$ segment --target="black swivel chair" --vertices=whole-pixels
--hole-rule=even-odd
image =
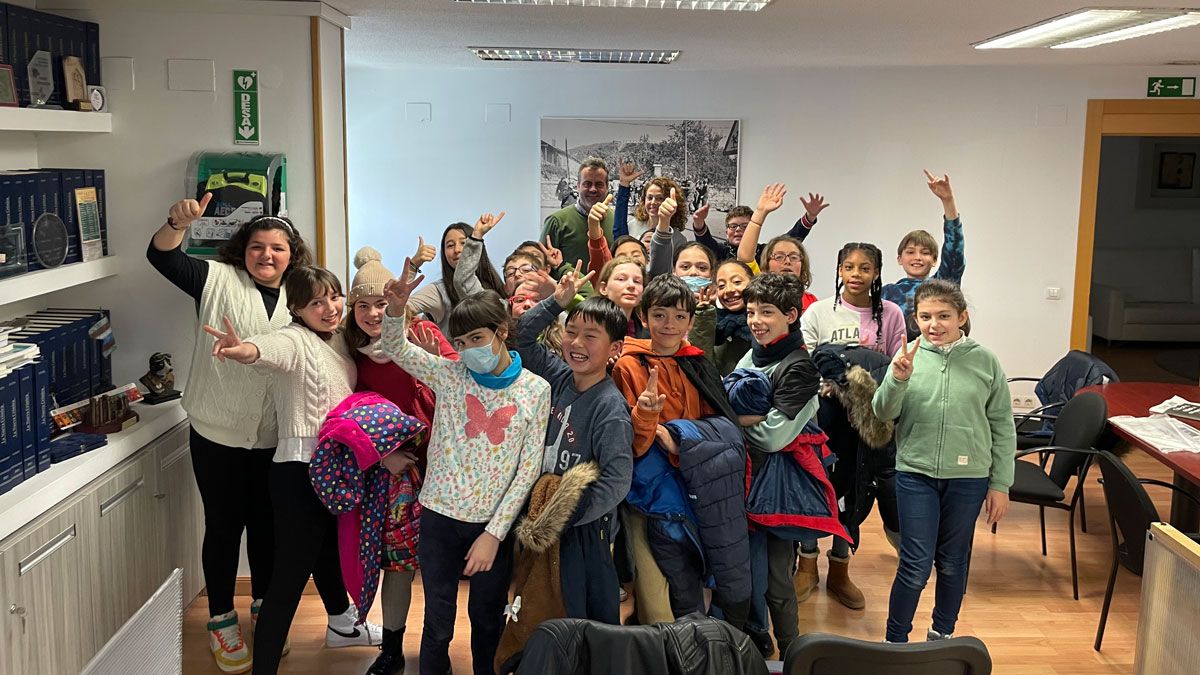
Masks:
[[[992,668],[990,655],[983,642],[973,637],[958,637],[940,641],[903,644],[879,643],[820,633],[810,633],[799,637],[790,644],[783,658],[783,675],[990,675]]]
[[[1083,393],[1075,396],[1063,406],[1059,414],[1050,445],[1017,451],[1016,458],[1035,453],[1039,454],[1039,464],[1015,461],[1014,481],[1008,492],[1011,502],[1037,505],[1039,509],[1042,551],[1043,556],[1047,555],[1045,512],[1046,507],[1068,511],[1071,568],[1074,600],[1079,598],[1075,534],[1075,514],[1077,506],[1082,508],[1083,486],[1094,452],[1093,447],[1104,430],[1107,417],[1107,406],[1103,397],[1095,393]],[[1066,485],[1073,476],[1078,480],[1068,501],[1065,493]]]
[[[1138,576],[1143,574],[1146,534],[1152,523],[1161,521],[1157,509],[1143,486],[1147,484],[1166,488],[1184,496],[1200,506],[1200,500],[1168,483],[1152,479],[1138,479],[1120,459],[1110,452],[1102,451],[1094,455],[1102,474],[1101,482],[1107,503],[1113,548],[1113,557],[1100,619],[1094,645],[1096,651],[1100,650],[1117,575],[1119,563]],[[1200,541],[1200,534],[1187,534],[1194,540]]]

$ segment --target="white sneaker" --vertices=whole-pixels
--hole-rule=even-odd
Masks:
[[[343,614],[335,616],[329,615],[325,641],[326,647],[335,648],[354,646],[379,646],[382,642],[382,628],[368,621],[360,625],[355,625],[358,619],[357,609],[352,603]]]
[[[256,633],[256,628],[259,615],[263,601],[262,599],[257,599],[252,601],[251,607],[252,627],[252,633]],[[290,650],[290,635],[285,638],[285,643],[280,656],[286,656]]]
[[[942,634],[931,628],[927,632],[927,642],[945,640],[953,638],[953,634]]]
[[[245,643],[235,610],[224,614],[211,617],[207,625],[210,636],[210,648],[217,666],[224,673],[236,674],[250,671],[253,664],[249,646]]]

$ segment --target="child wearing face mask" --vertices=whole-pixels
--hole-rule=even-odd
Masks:
[[[511,315],[498,294],[488,291],[468,296],[452,309],[448,321],[452,343],[460,354],[460,363],[435,357],[408,341],[405,307],[422,278],[406,274],[384,286],[388,314],[383,323],[381,348],[395,363],[435,392],[436,406],[428,452],[428,470],[422,492],[421,538],[418,547],[425,603],[419,672],[428,675],[443,675],[450,669],[449,645],[454,633],[459,578],[470,577],[471,654],[475,672],[491,672],[503,625],[505,603],[512,570],[512,545],[509,531],[540,471],[544,449],[545,430],[550,412],[550,388],[546,381],[523,369],[519,354],[506,350]]]
[[[330,271],[316,266],[293,269],[284,285],[293,323],[273,333],[240,339],[227,317],[222,330],[206,325],[203,329],[216,338],[211,354],[220,361],[231,360],[272,374],[271,391],[278,419],[279,439],[267,482],[275,515],[274,566],[255,630],[254,673],[274,674],[285,649],[287,634],[309,575],[313,575],[330,619],[325,642],[337,646],[349,644],[378,645],[382,637],[379,627],[369,624],[359,625],[356,607],[348,601],[339,563],[335,519],[318,499],[309,479],[309,466],[326,414],[353,392],[357,374],[339,329],[344,303],[340,282]]]

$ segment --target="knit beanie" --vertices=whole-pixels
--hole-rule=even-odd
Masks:
[[[394,278],[391,272],[383,266],[380,253],[372,247],[364,246],[356,254],[354,260],[354,267],[358,270],[353,279],[347,303],[351,306],[358,300],[364,297],[375,296],[383,296],[384,285]]]

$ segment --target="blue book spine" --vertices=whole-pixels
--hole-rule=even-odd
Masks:
[[[85,22],[86,44],[86,63],[88,83],[94,85],[102,85],[102,75],[100,41],[100,25],[93,22]]]
[[[18,377],[14,374],[10,375],[0,380],[0,491],[7,491],[24,480],[24,472],[22,462],[16,411],[19,393]]]
[[[48,364],[43,361],[39,361],[33,364],[34,372],[34,393],[36,437],[36,448],[37,466],[39,472],[47,470],[51,467],[50,441],[53,428],[53,423],[51,412],[53,408],[50,395]]]
[[[36,271],[43,268],[33,251],[33,245],[34,216],[38,196],[36,179],[30,174],[25,172],[12,172],[3,176],[4,180],[8,182],[11,190],[17,201],[19,220],[14,222],[22,222],[25,229],[27,271]]]
[[[23,472],[27,479],[38,473],[37,451],[37,435],[35,419],[36,404],[33,367],[31,363],[17,370],[19,393],[18,411],[19,415],[19,433],[21,440],[21,453]]]
[[[26,107],[30,105],[30,96],[27,69],[29,59],[37,49],[31,49],[29,16],[33,10],[6,4],[5,10],[8,33],[6,43],[6,62],[13,66],[14,80],[20,107]]]

